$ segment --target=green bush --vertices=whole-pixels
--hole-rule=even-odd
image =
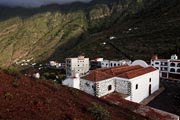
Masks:
[[[94,117],[95,115],[96,120],[109,120],[110,118],[109,112],[100,105],[99,105],[95,103],[92,104],[94,105],[87,110],[90,112]]]
[[[13,96],[11,93],[7,92],[4,94],[5,99],[6,98],[12,98]]]
[[[18,74],[17,70],[16,70],[12,68],[6,68],[8,69],[4,69],[4,72],[10,75],[16,76]]]
[[[17,88],[19,84],[18,85],[17,81],[13,81],[12,84],[13,87]]]

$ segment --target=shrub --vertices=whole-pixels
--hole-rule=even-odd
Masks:
[[[8,69],[4,69],[4,72],[10,75],[16,76],[18,73],[15,69],[11,68],[6,68]]]
[[[18,85],[17,81],[14,80],[12,83],[12,86],[16,88],[17,88],[19,84]]]
[[[96,120],[106,120],[110,119],[109,112],[101,106],[95,103],[92,104],[94,105],[87,110],[90,112],[94,117],[95,115]]]
[[[13,96],[11,93],[7,92],[4,94],[5,98],[12,98]]]

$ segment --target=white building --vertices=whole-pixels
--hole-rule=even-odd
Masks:
[[[130,65],[131,63],[131,61],[129,60],[117,60],[119,61],[113,60],[104,60],[102,61],[101,62],[101,68],[110,67],[120,66],[125,65]]]
[[[151,61],[151,65],[158,69],[159,69],[160,73],[160,77],[163,78],[171,78],[180,79],[180,60],[178,60],[178,56],[177,55],[173,55],[172,54],[171,59],[158,59],[157,55],[156,55],[152,57]]]
[[[80,78],[79,73],[75,73],[77,74],[73,74],[72,77],[70,77],[63,81],[63,85],[67,85],[66,86],[78,89],[80,89]]]
[[[77,58],[67,58],[66,61],[66,77],[68,77],[72,76],[73,73],[79,73],[81,77],[82,76],[85,75],[89,70],[89,58],[84,58],[84,56],[80,56]]]
[[[85,76],[80,79],[80,84],[75,87],[79,88],[83,91],[94,96],[101,97],[102,97],[115,92],[119,93],[124,99],[139,103],[140,102],[154,92],[159,89],[159,70],[149,66],[143,67],[139,65],[135,65],[129,66],[125,65],[127,66],[122,66],[107,68],[102,68],[91,71],[89,74]],[[68,81],[69,83],[74,83],[73,79],[69,80]],[[67,80],[66,79],[63,83],[65,86],[64,82],[67,82]]]

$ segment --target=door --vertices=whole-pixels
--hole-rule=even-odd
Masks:
[[[149,95],[151,95],[151,83],[149,86]]]

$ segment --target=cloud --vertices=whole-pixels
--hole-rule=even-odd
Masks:
[[[24,7],[38,7],[43,5],[54,4],[63,4],[75,2],[88,2],[92,0],[0,0],[0,5],[15,7],[17,6]]]

